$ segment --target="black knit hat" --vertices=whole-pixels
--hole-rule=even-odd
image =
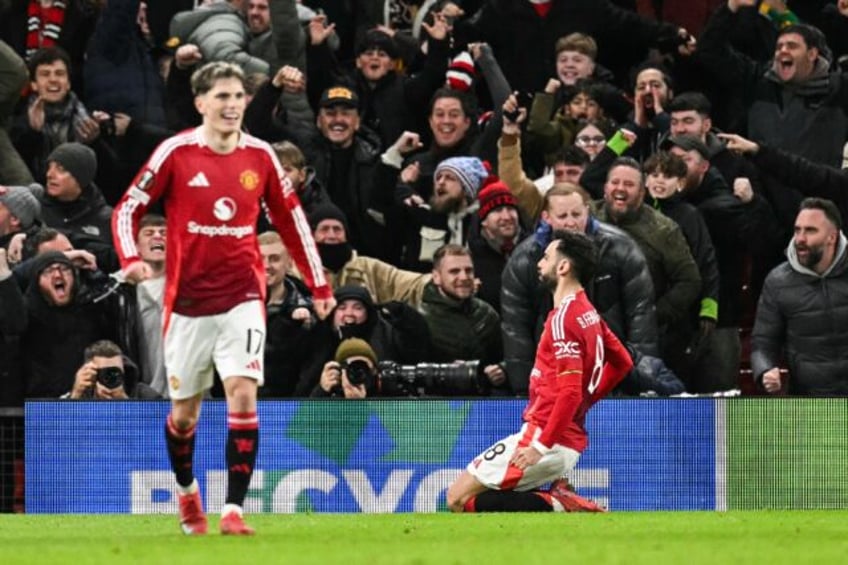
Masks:
[[[324,203],[315,207],[309,215],[309,221],[311,230],[314,232],[321,221],[328,219],[334,219],[340,221],[343,225],[346,233],[349,231],[346,216],[342,210],[332,203]]]
[[[367,288],[361,286],[349,285],[340,287],[334,291],[334,297],[339,305],[343,300],[354,299],[361,302],[370,310],[375,308],[374,302]]]
[[[50,251],[37,255],[32,261],[32,268],[31,272],[36,280],[47,267],[56,264],[63,264],[75,269],[74,263],[61,252],[57,251]]]
[[[80,143],[74,142],[61,144],[52,151],[48,157],[48,162],[55,162],[59,164],[75,178],[81,188],[85,188],[91,184],[95,177],[97,169],[97,160],[95,152],[89,147]]]
[[[357,43],[355,52],[357,56],[369,50],[374,49],[382,50],[393,59],[398,58],[398,50],[394,39],[386,33],[377,29],[373,29],[366,32]]]

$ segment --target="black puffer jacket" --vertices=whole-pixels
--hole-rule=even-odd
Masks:
[[[598,247],[600,259],[595,277],[587,289],[587,294],[611,330],[630,348],[646,355],[658,356],[658,349],[653,284],[643,255],[637,244],[627,235],[615,227],[591,219],[586,231]],[[503,272],[501,302],[504,354],[510,383],[515,393],[526,394],[536,347],[546,317],[552,306],[552,296],[539,285],[537,265],[550,238],[550,227],[542,223],[535,235],[524,240],[515,250]]]
[[[848,241],[841,233],[836,256],[831,270],[819,275],[799,264],[793,244],[788,247],[788,261],[775,268],[767,277],[760,297],[752,337],[751,365],[755,379],[760,381],[764,372],[780,365],[781,357],[785,358],[789,371],[788,392],[795,395],[848,395],[848,288]]]
[[[79,198],[69,202],[59,200],[45,193],[40,199],[42,210],[42,219],[45,226],[69,232],[83,233],[97,238],[106,243],[112,243],[111,223],[112,207],[108,205],[101,191],[93,183],[84,188]]]
[[[348,221],[347,237],[349,242],[362,254],[391,262],[394,258],[388,250],[391,246],[387,238],[386,223],[390,204],[384,179],[380,174],[381,170],[379,160],[380,145],[376,134],[366,128],[359,128],[350,149],[338,149],[318,131],[313,124],[296,123],[289,130],[294,142],[301,148],[309,163],[314,167],[314,176],[309,178],[321,185],[334,203],[345,211]],[[347,171],[334,170],[334,158],[349,150]],[[346,162],[341,157],[335,162]],[[340,182],[334,185],[333,178]]]

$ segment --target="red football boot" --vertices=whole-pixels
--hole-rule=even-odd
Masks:
[[[244,523],[243,517],[237,511],[232,511],[222,517],[220,523],[220,530],[222,535],[255,535],[255,530]]]
[[[207,519],[203,509],[203,505],[199,490],[191,494],[179,494],[180,525],[183,532],[187,535],[206,535],[208,526]]]
[[[548,491],[563,507],[566,512],[606,512],[606,510],[592,501],[577,495],[573,488],[565,478],[555,480]]]

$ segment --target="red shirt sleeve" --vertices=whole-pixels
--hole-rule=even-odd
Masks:
[[[113,242],[123,269],[130,264],[140,260],[136,244],[136,236],[140,219],[152,204],[161,198],[170,183],[171,171],[171,161],[170,156],[173,146],[166,140],[155,150],[146,164],[142,167],[113,211],[112,218]]]
[[[594,394],[599,399],[604,397],[610,392],[623,380],[633,367],[633,363],[630,354],[617,337],[604,322],[603,327],[604,351],[604,365],[601,380],[598,388]]]
[[[264,194],[265,203],[272,221],[280,234],[284,244],[315,298],[320,299],[329,299],[332,295],[332,290],[325,277],[322,264],[307,220],[295,191],[289,179],[283,177],[283,171],[273,151],[269,149],[268,155],[272,162],[276,174],[269,175],[269,182]]]

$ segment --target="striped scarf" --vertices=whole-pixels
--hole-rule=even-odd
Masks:
[[[65,2],[61,0],[55,0],[50,7],[42,6],[39,0],[30,0],[27,13],[26,57],[29,58],[37,50],[44,47],[51,47],[56,45],[64,23],[66,6]]]

